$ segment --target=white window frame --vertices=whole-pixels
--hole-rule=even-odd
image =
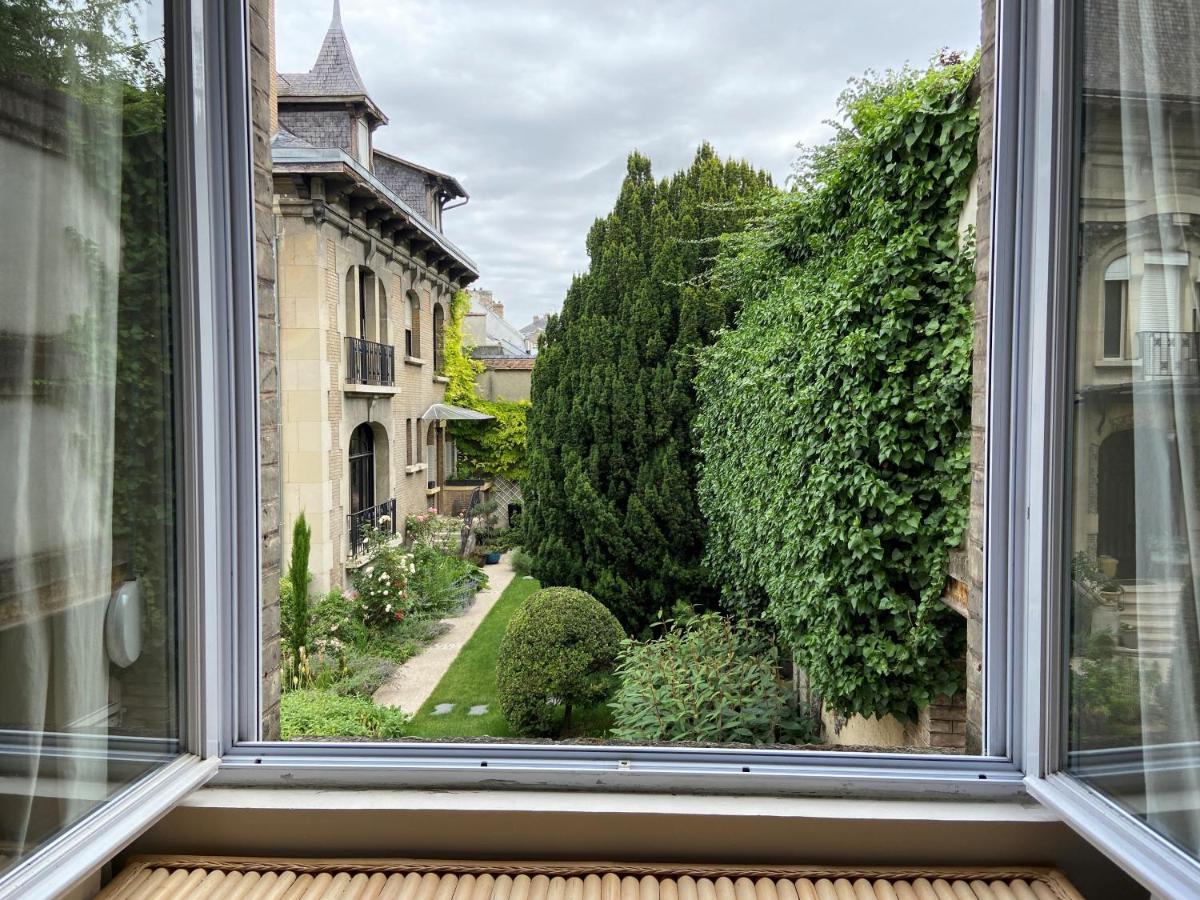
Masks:
[[[776,795],[797,794],[984,799],[1012,798],[1024,795],[1020,732],[1025,693],[1021,680],[1021,633],[1010,615],[1007,590],[994,588],[1008,583],[1010,574],[1004,553],[989,556],[984,622],[985,696],[982,755],[969,757],[929,754],[700,748],[456,743],[308,742],[260,742],[257,683],[261,667],[261,647],[257,629],[236,628],[228,638],[237,648],[239,681],[236,740],[228,747],[214,783],[223,785],[402,788],[530,787],[589,790],[607,789]],[[989,462],[1006,466],[1011,462],[1015,393],[1010,389],[1014,357],[989,352]],[[1009,531],[1011,495],[1005,478],[992,478],[987,527],[988,541]],[[991,303],[992,345],[1006,348],[1016,315],[1009,301]],[[997,226],[993,210],[993,254],[1011,270],[1012,237]],[[995,145],[994,160],[1015,160],[1014,130],[997,128],[994,133],[1012,146]],[[996,190],[1016,194],[1015,172],[996,165]],[[229,618],[244,623],[247,608],[257,608],[257,594],[240,594],[240,611]],[[237,327],[253,330],[256,322],[247,310]],[[253,384],[244,396],[243,408],[256,407]],[[1006,298],[1010,294],[996,289],[993,278],[992,296]],[[992,273],[1003,276],[1003,266],[993,262]],[[1035,0],[1008,0],[1011,7]]]
[[[1021,745],[1019,752],[1027,790],[1155,894],[1167,897],[1200,896],[1200,863],[1112,801],[1065,771],[1067,727],[1065,629],[1067,602],[1066,486],[1070,477],[1067,454],[1073,333],[1072,304],[1076,286],[1075,222],[1079,163],[1077,86],[1074,63],[1076,12],[1070,0],[1024,0],[1021,10],[1006,10],[1003,15],[1021,15],[1021,26],[1001,38],[1000,68],[1011,67],[1009,76],[998,80],[1009,94],[998,101],[997,122],[1010,121],[1022,138],[1014,161],[1016,194],[998,197],[1012,218],[996,234],[1018,236],[1011,252],[1013,282],[1002,286],[1022,313],[1013,336],[1013,389],[1020,399],[1013,428],[1011,529],[1006,550],[998,554],[1011,561],[1013,609],[1023,646],[1024,696],[1019,699]]]
[[[0,876],[0,897],[56,896],[76,886],[187,795],[213,777],[232,735],[233,660],[223,639],[234,607],[222,607],[220,597],[257,594],[258,542],[257,504],[238,500],[256,496],[257,462],[256,441],[231,419],[235,386],[255,383],[256,351],[254,330],[245,331],[234,310],[254,310],[253,294],[249,89],[246,61],[247,10],[244,5],[216,0],[179,0],[166,4],[169,121],[173,130],[169,183],[173,245],[172,299],[179,320],[175,380],[178,507],[177,522],[181,624],[181,755],[122,789]],[[258,630],[257,608],[239,610],[240,627]]]

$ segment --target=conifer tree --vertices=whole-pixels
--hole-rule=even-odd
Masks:
[[[706,279],[722,234],[741,229],[758,196],[772,188],[769,176],[742,161],[724,161],[705,143],[688,169],[656,183],[649,159],[635,151],[628,159],[627,172],[612,213],[594,223],[587,238],[590,269],[573,280],[560,313],[548,323],[533,378],[531,408],[528,418],[529,474],[526,483],[526,542],[542,584],[575,586],[595,595],[633,631],[644,627],[659,610],[669,611],[678,600],[691,605],[713,605],[715,592],[702,562],[705,532],[695,493],[697,458],[693,434],[695,351],[732,323],[735,309]]]

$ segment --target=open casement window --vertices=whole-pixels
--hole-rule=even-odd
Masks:
[[[1024,125],[1027,193],[1011,206],[1025,268],[1017,269],[1012,287],[1029,311],[1028,325],[1016,334],[1014,354],[1025,361],[1016,389],[1028,391],[1015,472],[1010,552],[1022,578],[1014,586],[1027,634],[1025,763],[1028,789],[1161,896],[1195,896],[1200,887],[1200,598],[1200,369],[1192,299],[1200,237],[1200,56],[1200,7],[1161,0],[1088,0],[1040,6],[1023,71]],[[1133,358],[1133,366],[1107,369],[1094,365],[1098,329],[1105,359]]]
[[[248,589],[228,573],[255,569],[232,541],[240,513],[232,503],[237,477],[230,467],[237,428],[231,381],[250,383],[248,415],[253,422],[253,332],[230,328],[234,301],[249,307],[251,267],[243,20],[228,3],[156,2],[133,4],[29,4],[19,16],[4,15],[4,42],[22,50],[0,65],[0,94],[7,124],[0,139],[0,184],[12,213],[0,221],[0,263],[7,287],[0,301],[0,443],[6,460],[0,480],[6,522],[0,538],[0,895],[53,896],[96,867],[214,771],[223,741],[219,718],[222,707],[218,599]],[[250,461],[243,496],[254,497],[254,463]]]

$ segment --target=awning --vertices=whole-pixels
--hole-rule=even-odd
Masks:
[[[431,405],[427,411],[420,417],[422,421],[464,420],[473,421],[491,420],[495,417],[481,412],[452,405],[439,403]]]

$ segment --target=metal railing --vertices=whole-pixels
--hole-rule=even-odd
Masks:
[[[1142,380],[1150,380],[1200,376],[1200,333],[1192,332],[1142,331],[1137,334],[1142,362],[1141,375]]]
[[[394,534],[396,529],[396,502],[394,498],[386,501],[376,506],[348,515],[350,547],[352,558],[360,556],[364,549],[365,544],[363,530],[366,525]]]
[[[395,379],[395,352],[393,346],[353,337],[346,337],[347,375],[347,382],[359,384],[383,386],[393,386]]]

